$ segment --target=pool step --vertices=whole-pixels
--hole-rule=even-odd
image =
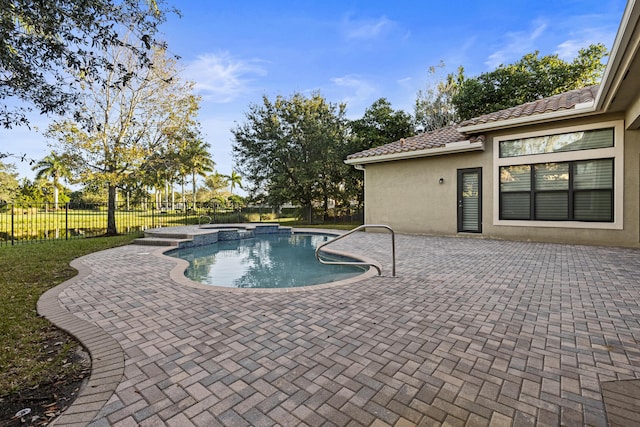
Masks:
[[[133,243],[138,245],[159,246],[173,246],[178,247],[182,243],[189,242],[193,239],[174,238],[164,237],[147,237],[135,239]]]
[[[193,236],[192,234],[184,233],[179,233],[168,231],[163,232],[155,232],[147,234],[145,231],[145,238],[177,239],[192,240]]]
[[[246,224],[211,225],[195,226],[180,226],[145,230],[145,237],[134,240],[133,244],[156,246],[183,247],[189,247],[200,246],[214,243],[221,241],[238,240],[253,237],[256,235],[266,235],[291,234],[291,228],[269,223],[253,224]]]

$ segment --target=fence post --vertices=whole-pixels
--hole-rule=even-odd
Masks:
[[[14,223],[15,207],[15,203],[11,208],[11,244],[13,247],[14,243]]]
[[[65,240],[68,240],[69,238],[69,229],[68,218],[69,202],[65,203]]]

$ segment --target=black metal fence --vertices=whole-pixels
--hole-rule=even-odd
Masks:
[[[93,204],[78,204],[66,203],[57,207],[52,204],[28,204],[23,205],[9,204],[0,205],[0,245],[12,245],[23,243],[57,239],[73,239],[89,237],[105,234],[107,227],[107,203]],[[140,233],[147,229],[153,228],[197,224],[204,222],[223,223],[266,222],[277,221],[283,217],[291,218],[298,216],[298,210],[294,208],[276,210],[268,206],[245,207],[234,209],[228,209],[206,204],[186,205],[182,203],[164,204],[145,203],[141,204],[129,204],[123,203],[116,206],[115,215],[117,232],[121,234]],[[318,222],[337,223],[361,221],[362,213],[354,213],[349,215],[326,217],[328,218],[314,217]]]

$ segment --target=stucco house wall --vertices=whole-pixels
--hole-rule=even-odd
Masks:
[[[488,238],[640,247],[640,77],[640,3],[630,0],[627,5],[601,83],[466,120],[460,123],[352,154],[344,161],[365,171],[365,222],[388,224],[399,232],[450,235],[472,235]],[[481,195],[476,197],[477,168],[481,168]],[[481,227],[477,227],[477,200],[481,200]],[[458,183],[458,171],[464,169],[464,185]],[[498,155],[501,142],[506,152]]]
[[[457,230],[457,197],[456,193],[457,177],[457,169],[476,167],[483,167],[483,190],[488,183],[485,171],[489,172],[491,157],[480,151],[463,153],[365,165],[365,223],[378,223],[387,224],[399,232],[433,234],[455,234]],[[443,184],[438,182],[443,177]]]
[[[493,146],[494,139],[506,133],[510,135],[540,131],[555,133],[578,126],[590,125],[596,127],[603,123],[619,122],[621,127],[623,159],[621,165],[623,169],[620,179],[615,182],[614,200],[621,199],[622,203],[616,207],[616,211],[621,211],[621,224],[595,223],[577,223],[571,224],[538,222],[541,226],[516,226],[496,224],[496,212],[494,181],[484,183],[489,186],[486,193],[488,202],[484,212],[486,216],[484,234],[488,237],[548,242],[569,242],[579,244],[593,244],[636,247],[640,245],[640,195],[639,191],[640,131],[634,130],[625,130],[624,115],[598,115],[593,118],[563,121],[563,122],[509,130],[489,135],[488,145]],[[494,166],[495,174],[498,166]]]
[[[624,114],[597,116],[488,133],[484,151],[477,151],[367,164],[365,168],[365,223],[388,224],[398,232],[443,235],[461,235],[503,239],[639,247],[640,241],[640,130],[624,130]],[[581,126],[597,127],[602,123],[620,122],[623,136],[623,183],[617,182],[614,198],[622,197],[622,224],[598,224],[584,223],[571,225],[566,223],[535,222],[537,225],[505,225],[496,220],[495,186],[499,168],[494,163],[494,142],[496,138],[539,132],[555,133]],[[459,233],[457,229],[457,169],[482,168],[482,233]]]

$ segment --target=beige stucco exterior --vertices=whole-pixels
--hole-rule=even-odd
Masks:
[[[457,208],[456,185],[457,169],[476,167],[483,167],[483,191],[486,186],[484,173],[489,170],[491,157],[485,152],[477,151],[469,153],[463,153],[365,165],[365,222],[388,224],[397,231],[411,233],[442,234],[455,234],[457,230]],[[439,183],[440,177],[444,180],[442,184]]]
[[[640,247],[640,78],[640,4],[632,0],[627,5],[601,82],[592,98],[583,98],[568,105],[559,103],[563,94],[546,99],[556,107],[547,110],[542,99],[542,109],[510,109],[465,121],[456,128],[459,137],[467,140],[458,142],[450,140],[442,142],[440,134],[424,135],[405,146],[403,140],[385,145],[382,149],[374,149],[349,156],[346,163],[365,170],[365,222],[388,224],[399,232],[447,235],[471,235],[487,238]],[[499,215],[499,167],[546,163],[560,163],[613,158],[613,221],[607,222],[504,220]],[[599,128],[614,128],[614,147],[568,151],[500,158],[496,153],[499,141],[583,131]],[[479,233],[458,232],[458,169],[482,168],[481,202],[482,225]],[[420,142],[420,149],[405,149]]]
[[[640,247],[640,130],[625,130],[623,114],[612,115],[596,115],[586,118],[562,121],[510,129],[487,133],[484,151],[477,151],[394,161],[365,164],[365,222],[388,224],[399,232],[425,234],[478,236],[488,238]],[[498,221],[496,213],[495,190],[498,167],[495,163],[494,150],[494,140],[505,135],[515,135],[542,132],[556,133],[582,126],[597,127],[602,123],[619,123],[623,141],[616,141],[621,147],[623,170],[615,186],[614,201],[621,197],[621,220],[615,224],[607,223],[530,223]],[[457,170],[469,168],[482,168],[482,233],[459,233],[457,229]]]

